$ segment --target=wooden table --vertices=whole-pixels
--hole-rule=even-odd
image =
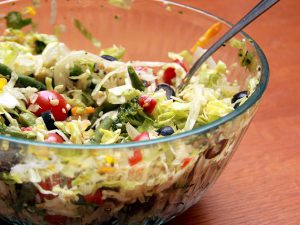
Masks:
[[[231,224],[251,224],[255,225],[264,224],[300,224],[300,85],[300,0],[282,0],[281,2],[251,25],[246,30],[258,43],[263,49],[269,61],[271,72],[270,82],[260,107],[253,122],[234,156],[219,179],[198,204],[168,224],[170,225]],[[198,0],[182,1],[214,13],[232,22],[236,22],[245,13],[259,1],[257,0],[208,0],[202,1]]]

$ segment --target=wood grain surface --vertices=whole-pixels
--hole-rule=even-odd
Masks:
[[[300,59],[299,55],[300,45],[300,0],[283,0],[246,29],[247,33],[255,39],[264,51],[269,61],[271,73],[269,85],[257,114],[238,149],[221,176],[215,184],[206,194],[199,203],[169,223],[169,225],[179,225],[186,224],[191,225],[210,224],[214,225],[225,224],[300,224],[300,85]],[[196,0],[194,1],[180,1],[206,10],[222,17],[232,22],[237,22],[239,18],[258,2],[258,0]]]

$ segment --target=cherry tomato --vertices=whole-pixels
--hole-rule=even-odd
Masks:
[[[56,143],[63,143],[64,141],[64,140],[61,136],[56,133],[49,133],[47,139],[46,137],[45,142]]]
[[[148,132],[143,132],[139,134],[139,135],[135,137],[133,141],[137,141],[150,140],[150,137]]]
[[[97,193],[91,194],[84,196],[85,201],[88,203],[94,203],[99,205],[102,204],[103,200],[102,199],[102,194],[101,190],[98,189],[96,192]]]
[[[140,150],[139,149],[135,149],[133,153],[133,156],[129,157],[128,160],[129,164],[132,166],[133,166],[138,163],[142,161],[143,158]]]
[[[143,109],[146,113],[152,113],[156,105],[156,100],[146,95],[142,95],[142,97],[141,95],[138,102],[139,104]]]
[[[69,178],[66,178],[61,176],[57,174],[55,174],[50,177],[52,178],[48,178],[38,184],[45,190],[51,191],[54,186],[59,185],[63,183],[66,183],[67,187],[70,188],[71,188],[71,181],[73,181]],[[39,194],[41,198],[51,200],[57,197],[57,196],[49,194],[50,195],[40,193]]]
[[[54,91],[50,91],[47,90],[43,91],[37,92],[38,96],[35,102],[32,102],[32,104],[38,105],[39,109],[33,113],[37,116],[40,116],[43,112],[51,111],[56,121],[62,121],[66,120],[67,116],[67,111],[66,102],[62,95]]]
[[[172,78],[173,80],[176,76],[175,68],[171,67],[169,67],[164,71],[163,78],[164,83],[166,83],[170,85],[172,84]]]
[[[191,158],[186,158],[182,160],[182,162],[181,169],[185,168],[189,163],[191,160]]]
[[[171,67],[168,67],[164,72],[163,77],[162,77],[164,82],[170,85],[172,84],[172,81],[176,76],[175,68]],[[178,64],[187,72],[187,68],[185,66],[183,62],[177,59],[174,61]]]
[[[49,224],[54,225],[63,225],[67,224],[68,217],[59,215],[52,215],[46,214],[44,217],[44,218]]]

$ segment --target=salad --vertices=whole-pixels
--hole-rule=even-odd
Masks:
[[[205,63],[183,91],[179,92],[176,88],[186,74],[188,66],[200,56],[205,50],[200,47],[202,42],[196,44],[192,51],[184,51],[178,54],[174,53],[169,53],[170,62],[150,62],[140,61],[122,62],[121,58],[125,53],[125,48],[116,46],[102,50],[99,56],[82,50],[70,50],[67,45],[59,41],[56,36],[32,32],[23,33],[20,28],[27,25],[29,20],[23,18],[16,12],[10,12],[6,18],[8,27],[0,38],[0,113],[0,133],[7,135],[30,139],[35,141],[74,144],[109,144],[152,139],[180,133],[209,123],[229,113],[245,101],[254,89],[250,84],[248,90],[241,90],[237,82],[228,82],[227,77],[228,73],[227,66],[221,61],[215,62],[212,58]],[[239,41],[236,45],[244,45]],[[210,30],[216,30],[217,25]]]
[[[125,142],[149,140],[176,134],[207,124],[228,114],[244,103],[253,92],[258,82],[258,76],[249,78],[247,90],[242,90],[236,81],[230,82],[227,78],[229,72],[225,63],[210,58],[194,76],[184,90],[180,91],[176,88],[184,77],[190,65],[205,52],[204,45],[220,30],[220,24],[215,24],[200,38],[191,50],[185,50],[179,53],[169,52],[169,62],[121,61],[126,49],[115,45],[110,48],[101,50],[99,55],[82,50],[72,50],[55,36],[31,31],[25,32],[21,29],[33,22],[18,12],[11,12],[6,16],[7,28],[0,39],[0,134],[43,142],[85,145],[92,144],[116,144]],[[158,147],[115,152],[113,150],[93,151],[43,148],[39,150],[31,148],[22,151],[13,143],[9,143],[10,152],[7,159],[0,159],[0,216],[13,218],[38,224],[115,224],[139,224],[145,218],[151,219],[155,215],[169,215],[172,210],[178,210],[186,192],[190,190],[190,183],[197,183],[199,177],[206,179],[205,172],[206,160],[227,158],[221,150],[234,148],[230,140],[231,134],[218,135],[217,143],[211,143],[204,139],[199,139],[188,147],[183,143],[177,143],[176,147],[164,143]],[[246,49],[244,41],[232,40],[230,44],[238,49],[240,63],[250,70],[257,66],[253,57]],[[77,21],[74,26],[87,35],[88,31]],[[92,43],[100,44],[96,39],[91,38]],[[200,157],[205,151],[205,159]]]

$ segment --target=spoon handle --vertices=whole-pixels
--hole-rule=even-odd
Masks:
[[[229,40],[238,33],[249,24],[279,1],[280,0],[263,0],[259,3],[249,12],[237,23],[228,31],[216,42],[197,60],[189,71],[184,78],[181,83],[178,87],[178,90],[181,91],[188,83],[191,78],[204,62],[215,52],[226,42]]]

